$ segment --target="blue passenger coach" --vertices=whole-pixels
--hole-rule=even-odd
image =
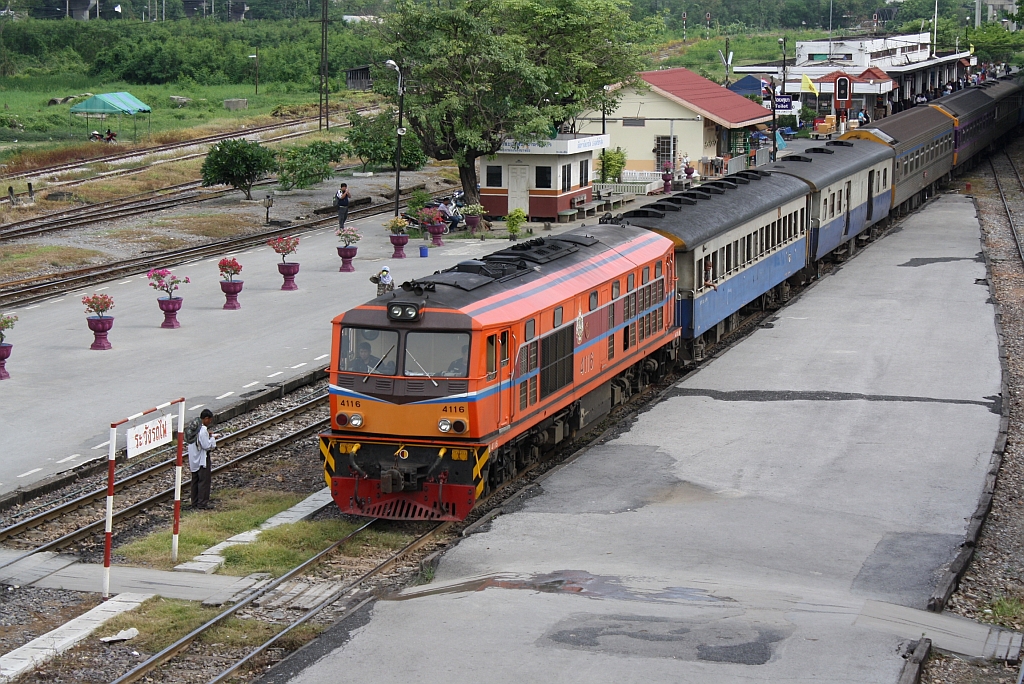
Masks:
[[[683,338],[699,343],[705,333],[712,332],[716,339],[723,334],[741,308],[767,294],[806,265],[807,185],[798,178],[751,168],[689,190],[669,195],[652,204],[624,213],[621,218],[630,224],[650,229],[674,241],[676,254],[677,290],[676,321]]]

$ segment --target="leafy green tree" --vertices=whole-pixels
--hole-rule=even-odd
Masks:
[[[202,164],[201,173],[203,185],[208,187],[220,184],[228,184],[237,189],[244,191],[247,199],[251,200],[251,189],[254,184],[274,171],[278,166],[274,153],[257,142],[240,139],[229,139],[216,144],[210,151]]]
[[[627,162],[626,153],[618,146],[615,150],[603,150],[600,159],[601,164],[600,169],[600,177],[602,183],[611,182],[618,182]]]
[[[363,164],[363,172],[368,165],[381,166],[393,166],[396,152],[397,140],[397,117],[395,111],[386,111],[372,116],[364,116],[354,112],[350,116],[351,127],[348,132],[347,139],[355,155]],[[426,164],[427,158],[416,135],[408,133],[403,138],[401,165],[403,169],[412,170],[420,168]]]
[[[629,4],[623,0],[450,0],[444,3],[420,3],[413,0],[397,0],[392,11],[384,16],[380,28],[384,52],[403,67],[407,88],[405,103],[409,122],[430,158],[456,161],[468,203],[478,203],[476,159],[496,153],[507,138],[529,143],[549,138],[553,128],[583,111],[599,108],[608,84],[637,82],[637,71],[645,65],[643,44],[651,37],[656,22],[636,23],[629,17]],[[395,72],[380,68],[374,81],[380,93],[396,99]]]
[[[284,153],[279,170],[279,179],[284,190],[296,188],[302,189],[311,187],[332,177],[334,171],[331,165],[352,154],[352,147],[344,142],[316,141],[306,146],[293,148]]]

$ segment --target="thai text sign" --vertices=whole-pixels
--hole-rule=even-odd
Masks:
[[[127,457],[130,458],[139,455],[159,446],[170,442],[172,438],[171,423],[171,414],[164,414],[147,422],[130,427],[127,431]]]

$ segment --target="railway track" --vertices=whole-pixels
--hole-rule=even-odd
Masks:
[[[1009,167],[1017,181],[1016,187],[1005,188],[1000,181],[1000,173],[995,160],[999,155],[990,155],[989,160],[998,193],[1007,217],[1018,255],[1024,264],[1024,252],[1019,231],[1020,221],[1024,216],[1020,215],[1017,210],[1011,208],[1011,202],[1016,204],[1024,213],[1024,181],[1015,163],[1007,152],[1003,151],[1001,155],[1006,162],[1005,166]]]
[[[202,245],[163,252],[64,272],[56,280],[51,276],[40,276],[6,283],[0,287],[0,306],[5,307],[21,306],[64,294],[97,281],[110,279],[154,268],[168,267],[261,244],[272,237],[302,233],[338,221],[334,215],[316,219],[249,235],[226,239]],[[361,218],[393,210],[394,203],[389,201],[351,210],[348,219]],[[451,191],[442,190],[434,193],[435,197]]]
[[[97,504],[107,496],[106,486],[89,491],[0,529],[0,541],[9,541],[47,524]],[[286,421],[299,419],[328,405],[328,394],[322,393],[309,400],[224,436],[220,441],[218,450],[257,436]],[[212,473],[225,472],[251,461],[277,448],[285,446],[317,432],[327,424],[329,419],[317,416],[289,433],[236,456],[212,469]],[[33,554],[61,549],[102,531],[104,526],[103,515],[67,533],[54,532],[57,536],[29,549],[18,557],[0,564],[1,569]],[[132,503],[113,513],[115,521],[129,518],[153,506],[173,499],[173,489],[157,485],[154,491],[133,492]],[[173,469],[176,460],[170,458],[115,482],[115,491],[124,492],[147,485],[157,476]]]

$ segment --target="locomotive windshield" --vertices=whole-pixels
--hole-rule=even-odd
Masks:
[[[468,368],[470,335],[466,333],[426,332],[410,332],[406,335],[404,371],[405,376],[421,376],[468,377]]]
[[[340,352],[339,369],[344,371],[385,375],[394,375],[396,370],[399,336],[396,331],[361,328],[343,327]]]

